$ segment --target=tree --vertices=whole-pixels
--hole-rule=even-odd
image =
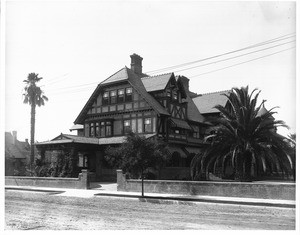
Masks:
[[[191,163],[191,171],[193,179],[207,179],[209,172],[216,174],[221,168],[221,174],[224,178],[229,165],[233,168],[233,177],[239,181],[247,181],[251,180],[251,168],[253,167],[258,177],[264,172],[282,174],[282,176],[292,174],[295,164],[293,164],[294,160],[290,154],[290,147],[285,138],[275,132],[278,126],[287,127],[283,121],[273,119],[273,109],[267,111],[264,107],[264,100],[258,107],[256,106],[259,93],[256,88],[249,95],[248,86],[245,88],[233,88],[228,95],[224,94],[229,100],[225,106],[218,105],[214,107],[220,111],[220,117],[210,119],[211,124],[214,126],[212,133],[205,138],[208,144],[203,153],[195,156]]]
[[[161,166],[167,159],[168,154],[164,143],[158,141],[154,139],[147,139],[131,132],[127,136],[126,142],[118,147],[110,147],[106,149],[105,154],[106,154],[105,158],[111,166],[122,169],[123,173],[127,174],[132,178],[138,178],[142,176],[142,172],[145,172],[146,169],[150,167],[157,168]]]
[[[26,104],[29,104],[31,107],[31,116],[30,127],[31,125],[30,135],[31,139],[30,140],[30,150],[31,148],[30,155],[30,161],[31,169],[34,162],[34,144],[35,126],[35,122],[36,106],[40,107],[46,103],[44,102],[49,100],[48,99],[43,93],[44,93],[39,86],[35,84],[40,81],[43,77],[38,77],[38,74],[32,73],[30,73],[27,78],[27,80],[22,81],[26,83],[26,84],[23,95],[24,97],[24,101],[22,101]]]

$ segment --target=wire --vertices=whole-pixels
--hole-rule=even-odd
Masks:
[[[93,86],[98,83],[100,82],[92,82],[94,83],[90,83],[73,86],[67,87],[58,88],[54,90],[49,90],[50,92],[53,91],[62,90],[66,89],[70,89],[79,87],[88,86],[88,84],[91,88],[92,86],[90,85],[94,85]]]
[[[48,81],[52,81],[52,82],[44,84],[45,85],[41,85],[41,87],[46,86],[47,86],[60,82],[62,78],[68,75],[70,73],[67,73],[61,76],[56,77],[56,78],[48,80]]]
[[[290,43],[295,42],[295,41],[296,40],[285,43],[280,44],[270,47],[254,51],[240,55],[224,59],[215,61],[208,63],[196,66],[174,71],[172,72],[179,72],[187,70],[196,68],[205,66],[218,63],[229,60],[244,56],[266,50],[280,46]]]
[[[245,50],[272,43],[279,41],[289,39],[287,38],[295,37],[295,35],[287,37],[288,35],[292,35],[291,34],[287,34],[276,38],[265,41],[260,43],[254,44],[250,46],[236,50],[228,52],[214,56],[194,61],[181,64],[164,68],[150,71],[146,72],[147,73],[156,73],[158,72],[176,68],[186,66],[194,63],[198,63],[204,61],[230,54]],[[292,34],[294,34],[293,32]]]
[[[207,74],[215,72],[229,68],[239,65],[247,63],[253,61],[267,57],[283,52],[294,48],[296,47],[293,47],[283,50],[270,54],[264,56],[258,57],[257,58],[246,61],[239,63],[229,66],[225,67],[215,70],[203,73],[197,75],[189,76],[189,78],[191,78]]]

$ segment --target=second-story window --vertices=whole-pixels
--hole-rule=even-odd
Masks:
[[[144,121],[144,131],[147,132],[151,132],[151,118],[145,118]]]
[[[127,102],[128,101],[132,101],[132,88],[126,88],[125,101]]]
[[[118,92],[118,99],[117,97],[118,103],[124,102],[124,89],[119,89]]]
[[[115,104],[116,102],[117,97],[116,96],[116,91],[114,90],[115,91],[110,91],[110,104]]]
[[[103,137],[105,136],[105,122],[100,122],[100,136]]]
[[[102,137],[107,137],[112,136],[113,131],[112,130],[112,121],[101,121],[100,124],[100,129],[99,136]]]
[[[109,92],[104,92],[103,97],[103,105],[108,105],[109,103]]]
[[[124,120],[124,132],[127,133],[131,131],[131,129],[130,120]]]
[[[93,137],[95,136],[94,123],[90,123],[90,136]]]
[[[99,122],[97,122],[95,128],[96,132],[95,130],[96,133],[95,133],[98,138],[100,135]]]
[[[112,122],[111,121],[107,121],[106,124],[106,136],[112,136]]]

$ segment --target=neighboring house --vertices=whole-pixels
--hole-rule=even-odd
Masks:
[[[27,138],[24,142],[17,140],[17,132],[13,130],[12,134],[9,132],[5,132],[5,175],[25,175],[25,167],[28,163],[29,162],[30,150],[30,146]]]

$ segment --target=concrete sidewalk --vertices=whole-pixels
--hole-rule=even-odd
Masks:
[[[265,199],[251,198],[229,197],[210,196],[192,195],[163,194],[161,194],[144,192],[144,197],[141,197],[141,192],[122,192],[116,190],[116,184],[110,184],[100,183],[99,186],[89,190],[79,189],[54,188],[44,187],[18,186],[5,186],[5,190],[14,190],[31,191],[51,194],[55,196],[60,196],[81,197],[85,198],[98,197],[103,197],[128,198],[139,200],[144,202],[161,203],[174,203],[181,204],[204,203],[210,203],[233,204],[240,205],[261,206],[276,207],[291,208],[295,208],[296,202],[293,200],[281,200]]]

